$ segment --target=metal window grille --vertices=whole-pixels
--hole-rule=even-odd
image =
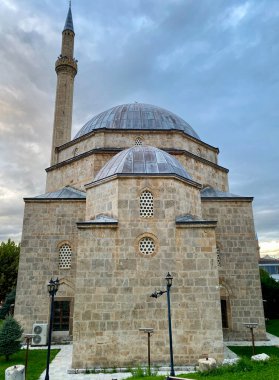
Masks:
[[[148,191],[145,191],[141,193],[140,200],[140,216],[143,217],[148,218],[153,216],[154,212],[153,201],[153,197],[152,193]]]
[[[71,267],[71,260],[72,252],[71,248],[68,244],[64,244],[60,247],[59,252],[59,268],[62,269],[70,269]]]
[[[143,237],[139,242],[139,248],[140,252],[144,255],[150,255],[154,253],[155,251],[155,244],[152,238],[148,237]]]
[[[142,139],[139,137],[137,137],[135,141],[135,145],[137,146],[142,145]]]

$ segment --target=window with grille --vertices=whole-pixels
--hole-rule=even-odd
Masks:
[[[140,199],[140,216],[145,218],[152,217],[154,212],[153,201],[153,196],[151,192],[147,191],[143,191],[141,194]]]
[[[59,268],[62,269],[70,269],[71,267],[71,260],[72,252],[71,247],[67,244],[63,244],[59,249]]]
[[[146,255],[150,255],[154,253],[155,251],[155,243],[153,239],[149,237],[143,237],[139,242],[139,250],[141,254]]]
[[[135,145],[137,146],[142,145],[142,139],[139,137],[137,137],[135,141]]]

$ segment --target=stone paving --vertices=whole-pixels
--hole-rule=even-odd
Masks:
[[[61,346],[55,346],[61,350],[57,355],[50,365],[50,379],[53,380],[116,380],[114,379],[120,380],[125,379],[131,376],[131,373],[127,372],[122,372],[110,374],[99,373],[97,374],[71,374],[67,372],[71,367],[72,345],[65,345]],[[242,346],[247,346],[251,345],[251,341],[230,341],[225,343],[225,358],[233,359],[237,356],[235,354],[226,347],[235,345]],[[268,341],[256,341],[256,346],[279,346],[279,338],[267,333]],[[40,376],[39,380],[45,380],[45,370]],[[167,375],[169,371],[159,371],[158,374]],[[187,371],[176,371],[176,375],[183,373],[187,373]]]

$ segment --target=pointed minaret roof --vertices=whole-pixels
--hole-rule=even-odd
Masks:
[[[71,0],[69,3],[69,8],[65,24],[63,31],[68,30],[70,30],[74,32],[73,19],[72,20],[71,4]]]

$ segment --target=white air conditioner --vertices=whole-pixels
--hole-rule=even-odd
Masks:
[[[44,323],[34,323],[33,326],[33,334],[35,334],[35,335],[32,339],[32,345],[41,346],[41,345],[45,345],[47,344],[47,340],[48,324]]]

